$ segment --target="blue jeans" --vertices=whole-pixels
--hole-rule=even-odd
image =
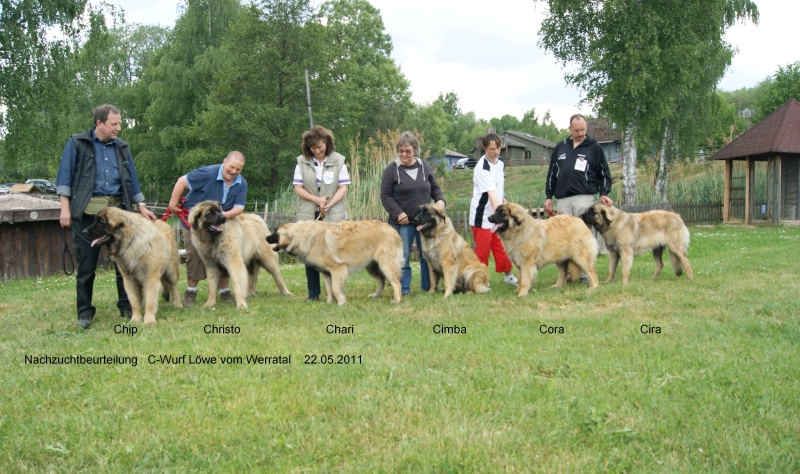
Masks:
[[[422,254],[420,233],[416,229],[416,225],[404,225],[392,224],[392,227],[397,230],[402,239],[404,264],[402,268],[401,281],[402,294],[408,294],[412,291],[410,290],[411,282],[411,269],[409,264],[411,249],[415,239],[420,258],[421,288],[424,292],[430,290],[430,277],[427,262]]]

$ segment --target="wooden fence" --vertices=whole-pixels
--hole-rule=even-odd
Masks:
[[[58,220],[60,211],[56,209],[22,211],[24,210],[5,211],[0,214],[0,281],[6,282],[18,278],[26,278],[38,276],[49,276],[62,273],[63,257],[62,249],[64,240]],[[642,212],[655,209],[671,210],[680,214],[687,225],[722,222],[722,202],[715,203],[647,204],[623,209],[629,212]],[[448,213],[458,232],[470,245],[474,245],[472,233],[469,224],[468,210],[459,210]],[[264,217],[270,229],[274,231],[279,225],[296,220],[294,215],[258,212]],[[373,219],[386,222],[387,215],[358,217],[353,220]],[[178,223],[174,227],[177,240],[182,247],[182,233]],[[542,208],[530,211],[537,218],[547,218]],[[287,263],[293,262],[293,258],[281,252],[281,262]],[[67,244],[73,256],[71,236],[67,233]],[[99,266],[108,266],[109,262],[101,257]],[[156,213],[163,212],[163,208],[155,208]],[[418,259],[415,250],[413,258]]]
[[[665,210],[678,213],[686,225],[709,223],[718,223],[722,222],[723,205],[721,201],[712,203],[681,203],[677,204],[665,203],[660,203],[644,204],[632,206],[620,206],[621,209],[627,212],[635,213],[644,212],[652,210]]]

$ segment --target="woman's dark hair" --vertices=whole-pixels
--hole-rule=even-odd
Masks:
[[[326,146],[326,154],[329,155],[335,150],[333,133],[331,131],[321,126],[315,126],[303,133],[301,146],[304,157],[309,160],[314,156],[310,148],[317,145],[322,140]]]

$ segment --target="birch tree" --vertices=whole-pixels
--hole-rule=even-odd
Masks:
[[[577,65],[577,71],[566,74],[566,81],[581,88],[586,94],[583,101],[618,123],[626,124],[623,158],[623,204],[636,202],[635,149],[662,149],[659,179],[666,179],[669,159],[677,149],[686,154],[694,153],[691,141],[697,139],[697,123],[709,114],[704,108],[714,95],[716,85],[730,63],[735,49],[723,39],[726,29],[739,21],[758,21],[758,9],[752,0],[675,0],[664,2],[641,0],[537,0],[547,4],[549,10],[540,30],[540,43],[565,65]]]

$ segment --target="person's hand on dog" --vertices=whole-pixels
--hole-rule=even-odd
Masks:
[[[613,207],[613,201],[607,196],[601,196],[600,198],[600,202],[610,207]]]
[[[155,222],[157,218],[153,212],[152,212],[144,206],[141,206],[139,209],[142,215],[149,219],[151,222]]]
[[[552,206],[552,199],[547,199],[544,204],[544,209],[548,216],[554,216],[556,213],[553,211]]]

